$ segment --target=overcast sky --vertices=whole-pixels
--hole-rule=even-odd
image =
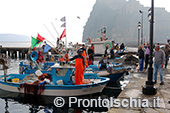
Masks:
[[[68,42],[73,41],[74,43],[79,42],[83,41],[82,40],[83,27],[87,21],[93,6],[95,4],[96,0],[0,0],[0,34],[3,33],[9,33],[26,35],[31,37],[32,36],[36,37],[38,33],[47,39],[55,43],[56,39],[62,32],[64,28],[60,27],[60,26],[64,23],[59,20],[64,16],[66,16],[66,31]],[[170,4],[170,0],[155,0],[155,6],[164,7],[170,12],[170,8],[168,5]],[[145,6],[150,6],[151,2],[151,0],[138,0]],[[51,34],[46,30],[45,26],[49,29],[53,36],[52,38]],[[51,23],[52,22],[57,30],[58,34],[56,32],[53,27]],[[79,15],[80,19],[76,17]]]

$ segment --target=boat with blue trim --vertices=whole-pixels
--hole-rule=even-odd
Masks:
[[[128,72],[128,69],[125,67],[121,67],[122,64],[116,64],[108,65],[107,63],[106,69],[100,69],[101,64],[96,64],[98,65],[90,65],[89,68],[86,69],[86,73],[96,73],[100,76],[98,77],[108,77],[110,79],[109,83],[116,82],[127,72]]]
[[[35,85],[34,84],[35,82],[38,78],[38,73],[37,75],[29,74],[10,74],[5,76],[3,75],[0,76],[0,89],[12,92],[22,93],[29,92],[29,94],[34,94],[38,92],[40,92],[38,94],[49,96],[78,96],[87,95],[91,94],[98,93],[102,92],[103,89],[107,83],[108,83],[109,79],[104,77],[99,77],[96,75],[98,74],[91,76],[90,72],[87,76],[84,76],[84,80],[82,85],[74,85],[74,67],[67,66],[63,67],[56,65],[55,65],[51,67],[52,69],[48,74],[52,79],[53,80],[48,80],[45,78],[46,80],[40,82],[39,84]],[[43,92],[42,89],[42,85],[43,87]],[[32,90],[34,89],[38,89],[36,90]],[[31,88],[33,89],[29,89],[30,88]]]

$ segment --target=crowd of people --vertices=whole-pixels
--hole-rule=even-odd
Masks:
[[[167,45],[166,43],[164,48],[160,48],[160,44],[158,42],[158,44],[153,46],[154,50],[153,54],[154,60],[153,65],[154,63],[154,82],[156,85],[157,81],[157,74],[159,70],[160,80],[161,81],[160,85],[164,85],[163,76],[163,68],[165,68],[166,69],[168,64],[170,52],[170,48],[168,44]],[[147,44],[142,45],[144,46],[139,46],[138,49],[139,65],[139,72],[143,72],[147,70],[149,62],[151,61],[149,61],[150,53],[150,46],[147,42]],[[145,67],[144,65],[145,62]]]

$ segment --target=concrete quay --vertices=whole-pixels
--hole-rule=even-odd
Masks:
[[[149,95],[144,95],[142,92],[142,86],[144,86],[147,79],[147,72],[135,72],[132,78],[128,84],[125,88],[120,94],[117,99],[122,100],[122,99],[126,99],[130,100],[130,97],[134,99],[147,99],[149,102],[150,107],[129,107],[131,106],[125,107],[117,107],[119,108],[114,107],[109,110],[108,113],[170,113],[170,78],[170,62],[167,68],[163,70],[164,76],[163,74],[164,80],[165,85],[160,85],[160,83],[159,72],[158,75],[157,84],[155,84],[155,85],[157,89],[157,94],[155,95],[147,96]],[[159,105],[155,105],[157,106],[155,107],[152,106],[154,101],[154,96],[155,98],[159,97]]]

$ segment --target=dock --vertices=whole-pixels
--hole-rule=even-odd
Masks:
[[[147,108],[139,107],[133,107],[127,106],[129,107],[122,107],[112,108],[107,112],[110,113],[170,113],[170,62],[167,68],[168,69],[163,69],[163,73],[164,81],[165,85],[160,85],[160,83],[159,72],[158,75],[157,84],[155,84],[155,85],[157,89],[157,93],[156,95],[152,95],[148,96],[149,95],[144,95],[142,92],[142,86],[144,86],[147,79],[147,72],[135,72],[133,76],[125,88],[119,95],[117,99],[121,100],[124,99],[128,99],[129,101],[129,98],[141,99],[148,99],[150,103],[148,104],[152,106],[153,98],[159,97],[160,101],[159,102],[159,107],[145,107]]]
[[[11,57],[12,58],[17,58],[17,57],[21,58],[25,58],[27,53],[28,53],[29,48],[27,47],[0,47],[0,53],[3,54],[4,54]]]
[[[31,48],[27,47],[1,47],[0,45],[0,54],[6,54],[4,55],[8,56],[13,59],[16,58],[20,58],[24,59],[27,58],[29,49]],[[52,49],[50,50],[49,51],[53,54],[57,53]],[[39,47],[38,49],[40,49]]]

